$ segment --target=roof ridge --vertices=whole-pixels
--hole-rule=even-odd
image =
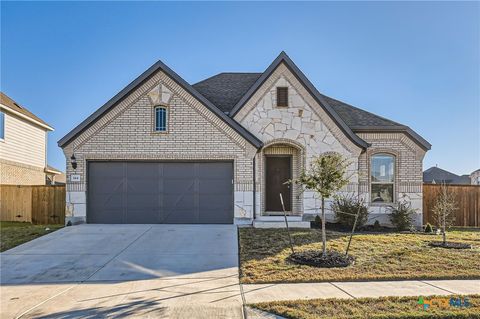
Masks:
[[[370,145],[353,132],[353,131],[340,116],[324,99],[312,83],[295,64],[283,50],[255,82],[235,105],[231,111],[229,116],[234,117],[238,112],[261,86],[280,64],[284,63],[297,78],[312,96],[320,105],[345,134],[352,143],[364,149]]]
[[[205,97],[179,75],[160,60],[159,60],[141,74],[119,92],[67,134],[60,139],[57,143],[62,148],[79,134],[91,125],[112,108],[114,107],[135,89],[146,82],[156,72],[160,70],[162,71],[182,88],[194,97],[198,101],[201,103],[233,129],[247,141],[257,148],[259,148],[264,144],[259,139],[234,120],[224,113],[209,100]]]
[[[255,74],[259,75],[264,73],[262,72],[222,72],[215,74],[211,76],[193,84],[191,85],[197,85],[206,81],[211,80],[211,79],[223,74]]]

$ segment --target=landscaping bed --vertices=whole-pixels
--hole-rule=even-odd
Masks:
[[[0,252],[2,252],[24,243],[57,230],[63,227],[63,225],[34,225],[29,223],[23,222],[0,222]]]
[[[317,267],[329,268],[340,267],[346,267],[350,265],[354,262],[354,258],[351,256],[344,256],[346,255],[335,251],[327,251],[324,257],[321,250],[306,250],[293,253],[289,257],[290,260],[296,263],[306,265]]]
[[[398,233],[356,234],[353,238],[349,254],[355,257],[355,263],[349,267],[321,268],[296,264],[289,260],[290,252],[287,233],[284,229],[268,229],[240,228],[240,247],[241,279],[242,283],[303,282],[381,280],[422,279],[480,279],[480,232],[474,231],[452,231],[448,233],[448,240],[472,245],[472,249],[447,249],[430,247],[429,243],[441,239],[441,235],[435,235],[420,233]],[[321,251],[321,232],[316,229],[292,229],[291,233],[295,246],[295,251],[317,250]],[[327,231],[328,249],[344,253],[348,240],[349,233]]]
[[[439,319],[450,318],[480,318],[480,295],[471,295],[467,296],[431,296],[420,299],[419,297],[393,297],[371,298],[349,299],[323,299],[269,302],[251,305],[252,307],[288,318],[295,319],[308,319],[337,318],[341,319],[366,318],[389,318],[396,319],[419,318]],[[424,302],[431,303],[430,307],[424,308]]]

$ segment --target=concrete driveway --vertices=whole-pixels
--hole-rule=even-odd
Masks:
[[[126,317],[159,318],[242,318],[242,305],[238,277],[238,251],[236,226],[232,225],[79,225],[65,228],[0,254],[1,288],[1,318],[29,317],[67,318]]]

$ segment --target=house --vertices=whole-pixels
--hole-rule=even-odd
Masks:
[[[424,183],[431,184],[443,184],[441,183],[450,184],[459,184],[467,185],[471,184],[470,176],[466,175],[457,175],[448,171],[441,169],[436,166],[428,169],[423,172],[423,179]]]
[[[193,85],[189,84],[162,62],[157,62],[59,141],[67,160],[67,219],[72,222],[105,223],[252,223],[258,227],[281,226],[283,215],[279,199],[281,192],[291,224],[300,227],[309,225],[306,221],[316,214],[321,203],[312,192],[301,192],[298,186],[284,185],[285,180],[297,178],[302,170],[309,166],[312,157],[328,152],[338,152],[350,160],[351,181],[343,191],[364,196],[369,205],[372,216],[386,223],[387,205],[403,198],[409,198],[417,210],[416,223],[422,223],[422,159],[431,146],[428,142],[408,127],[321,94],[283,51],[263,73],[220,73]]]
[[[60,174],[61,172],[47,165],[47,135],[49,131],[53,131],[53,127],[48,124],[36,116],[23,106],[17,103],[5,94],[0,91],[0,184],[19,185],[45,185],[49,179],[54,180],[56,175]]]
[[[470,177],[471,183],[473,185],[480,185],[480,169],[478,169],[471,173],[469,177]]]

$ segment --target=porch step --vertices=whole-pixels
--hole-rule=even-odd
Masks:
[[[253,227],[258,228],[286,228],[286,225],[284,221],[273,221],[257,220],[257,219],[253,221]],[[292,221],[288,220],[288,226],[291,228],[310,228],[310,222],[308,221]]]

